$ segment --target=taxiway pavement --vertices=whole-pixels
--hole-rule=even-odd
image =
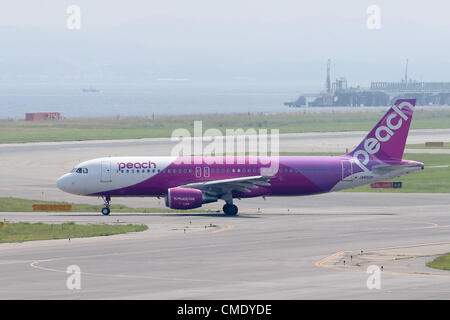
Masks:
[[[221,214],[113,214],[107,217],[90,213],[0,213],[0,219],[6,219],[6,223],[14,221],[38,221],[58,223],[62,221],[124,223],[144,223],[150,226],[148,231],[115,236],[65,240],[38,241],[0,245],[0,299],[349,299],[450,299],[450,272],[431,269],[424,265],[438,254],[450,252],[450,194],[421,194],[333,193],[309,197],[258,199],[250,199],[240,204],[240,216],[227,218]],[[81,290],[69,290],[65,284],[69,276],[66,271],[72,264],[81,268]],[[381,275],[381,289],[368,289],[367,282],[370,275],[366,272],[369,265],[384,266]],[[253,211],[258,207],[263,208],[261,213]]]

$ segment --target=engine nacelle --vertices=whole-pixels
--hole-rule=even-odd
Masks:
[[[173,209],[192,209],[201,207],[203,203],[205,203],[217,201],[217,198],[204,195],[201,190],[188,188],[175,187],[177,188],[169,188],[168,193],[166,197],[166,206]]]

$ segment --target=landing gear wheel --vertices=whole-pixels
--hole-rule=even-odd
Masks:
[[[110,210],[109,207],[104,207],[101,212],[102,212],[103,216],[104,214],[105,216],[110,214]]]
[[[103,198],[105,207],[101,210],[101,213],[106,216],[110,214],[110,209],[109,209],[111,198],[108,194],[107,196],[101,197]]]
[[[238,207],[236,205],[230,204],[226,204],[223,206],[223,210],[225,214],[226,215],[233,216],[237,215],[238,211]]]

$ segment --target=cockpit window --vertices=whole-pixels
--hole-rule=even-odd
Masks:
[[[74,173],[80,173],[87,174],[88,172],[88,168],[74,168],[69,172]]]

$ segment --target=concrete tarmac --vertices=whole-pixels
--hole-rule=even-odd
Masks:
[[[450,252],[450,194],[398,194],[341,192],[307,197],[259,198],[237,201],[240,211],[238,217],[226,217],[221,214],[112,214],[107,217],[93,213],[0,213],[0,220],[7,222],[22,221],[54,223],[69,221],[80,223],[106,222],[111,223],[146,223],[150,230],[140,233],[82,239],[38,241],[0,245],[0,299],[298,299],[450,299],[450,272],[428,268],[424,264],[439,254]],[[55,180],[78,162],[97,157],[112,155],[167,155],[172,147],[167,139],[144,139],[124,141],[101,141],[0,145],[0,196],[100,204],[102,200],[68,195],[55,187]],[[359,143],[366,133],[349,132],[284,135],[280,137],[280,151],[334,151],[341,153]],[[450,130],[417,130],[410,133],[408,143],[423,143],[427,141],[446,141]],[[112,202],[134,206],[151,207],[164,206],[163,201],[151,198],[116,199]],[[81,290],[67,289],[67,268],[73,264],[81,268]],[[371,264],[381,268],[380,289],[367,289],[369,275],[366,271]],[[204,208],[219,209],[222,204],[212,203]]]
[[[240,202],[240,216],[226,217],[220,214],[113,214],[107,217],[90,213],[0,213],[0,219],[10,221],[53,222],[74,221],[80,223],[106,222],[111,223],[146,223],[149,227],[148,231],[123,235],[82,239],[38,241],[0,245],[0,299],[450,299],[450,272],[428,268],[424,265],[438,254],[450,252],[450,194],[397,194],[333,193],[309,197],[254,199]],[[77,265],[81,271],[81,290],[67,289],[67,267]],[[371,264],[384,269],[380,273],[380,289],[368,289],[367,282],[371,274],[365,273]],[[263,208],[259,214],[253,210]]]

